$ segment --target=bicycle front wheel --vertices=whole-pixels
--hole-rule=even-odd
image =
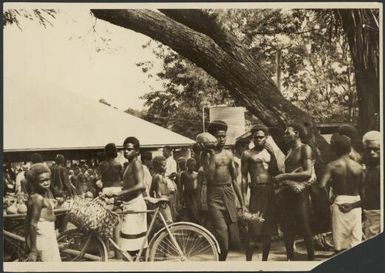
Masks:
[[[101,238],[92,234],[87,234],[77,229],[73,229],[62,232],[57,239],[59,247],[60,254],[62,261],[108,261],[108,252],[105,244]]]
[[[177,243],[182,253],[178,249],[178,248],[174,243],[168,231],[166,229],[158,235],[150,245],[148,256],[149,261],[173,261],[177,262],[186,261],[218,261],[218,252],[215,241],[204,231],[194,226],[185,224],[181,225],[171,226],[169,228]]]

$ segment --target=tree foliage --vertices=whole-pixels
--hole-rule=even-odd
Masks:
[[[282,60],[280,64],[282,91],[285,97],[301,108],[310,113],[318,122],[333,121],[338,121],[342,122],[351,121],[357,106],[353,68],[348,46],[340,25],[335,19],[333,11],[321,13],[313,10],[274,10],[230,9],[228,10],[205,10],[210,14],[228,31],[234,34],[241,43],[246,46],[255,58],[262,66],[267,75],[272,78],[276,78],[276,54],[280,49],[282,56]],[[162,44],[158,44],[154,54],[163,60],[163,72],[152,75],[151,65],[147,62],[137,64],[151,77],[157,77],[161,80],[167,81],[162,90],[157,90],[144,96],[146,104],[149,108],[147,118],[167,128],[174,129],[173,123],[187,108],[189,113],[195,109],[195,118],[197,126],[201,126],[199,121],[202,117],[202,92],[207,103],[211,105],[223,104],[234,105],[240,105],[236,98],[232,98],[224,87],[199,67]],[[182,128],[181,133],[191,126],[190,122],[183,127],[184,120],[180,119],[179,127]],[[166,117],[172,117],[168,121]]]
[[[49,26],[48,25],[52,26],[51,20],[55,18],[57,11],[53,9],[33,9],[29,10],[23,9],[8,9],[3,12],[3,27],[8,24],[10,25],[15,24],[21,29],[21,20],[24,19],[32,20],[37,20],[39,24],[40,24],[45,27]]]

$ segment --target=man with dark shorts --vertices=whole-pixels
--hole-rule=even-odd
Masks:
[[[351,147],[351,138],[341,135],[334,135],[331,141],[332,149],[336,152],[338,159],[329,163],[326,167],[322,178],[319,183],[321,188],[324,188],[330,180],[335,196],[331,207],[332,215],[332,227],[334,247],[337,252],[350,248],[360,243],[362,239],[361,205],[363,170],[362,166],[350,157]]]
[[[306,138],[305,130],[300,124],[291,124],[286,129],[284,138],[290,148],[286,157],[285,164],[285,173],[277,175],[275,179],[278,183],[282,182],[283,186],[278,196],[278,204],[280,212],[281,228],[283,232],[288,261],[294,259],[294,242],[296,234],[302,235],[304,239],[307,251],[308,260],[314,260],[314,245],[310,223],[310,209],[309,188],[305,187],[302,191],[297,192],[288,186],[287,182],[294,182],[297,184],[305,183],[311,179],[314,172],[313,152],[310,146],[301,142]]]
[[[262,223],[250,223],[248,226],[248,234],[246,252],[246,260],[251,261],[253,256],[254,248],[253,242],[257,239],[261,239],[263,244],[262,257],[262,261],[267,261],[270,249],[272,235],[277,235],[277,229],[275,215],[275,204],[274,187],[272,177],[278,174],[278,169],[276,160],[273,154],[269,153],[265,148],[266,140],[268,133],[268,129],[263,126],[257,126],[252,129],[252,133],[254,144],[254,148],[250,150],[246,150],[242,156],[242,191],[244,196],[248,186],[250,187],[250,194],[249,211],[252,213],[261,213],[265,221]],[[248,174],[251,180],[248,184]]]
[[[218,260],[222,261],[226,260],[228,252],[230,238],[234,246],[239,247],[239,231],[237,221],[237,214],[235,204],[235,194],[236,194],[243,210],[245,209],[242,197],[236,181],[234,166],[234,157],[232,152],[224,148],[226,141],[227,124],[222,121],[212,121],[208,127],[208,132],[217,138],[218,144],[214,149],[209,149],[203,157],[203,163],[204,169],[207,179],[207,202],[209,215],[214,229],[214,234],[219,244],[221,252]]]

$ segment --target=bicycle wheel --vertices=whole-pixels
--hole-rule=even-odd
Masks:
[[[72,229],[63,232],[59,235],[57,239],[59,247],[61,257],[62,261],[108,261],[108,254],[107,249],[104,242],[98,237],[92,234],[88,235],[77,229]]]
[[[173,261],[177,262],[184,261],[218,261],[218,250],[214,241],[207,233],[196,227],[187,224],[168,227],[175,238],[183,254],[182,256],[173,242],[167,230],[165,230],[158,235],[150,244],[148,252],[148,257],[149,261]]]

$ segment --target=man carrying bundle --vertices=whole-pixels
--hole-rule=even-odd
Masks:
[[[234,157],[231,151],[224,149],[226,140],[227,124],[222,121],[212,121],[208,127],[208,132],[217,139],[217,145],[211,149],[207,149],[202,161],[207,180],[207,201],[209,216],[214,228],[215,236],[220,246],[221,251],[219,261],[225,261],[228,253],[230,237],[234,245],[239,246],[239,232],[237,222],[237,214],[235,204],[235,194],[236,194],[243,210],[245,210],[243,199],[236,181],[234,165]]]

